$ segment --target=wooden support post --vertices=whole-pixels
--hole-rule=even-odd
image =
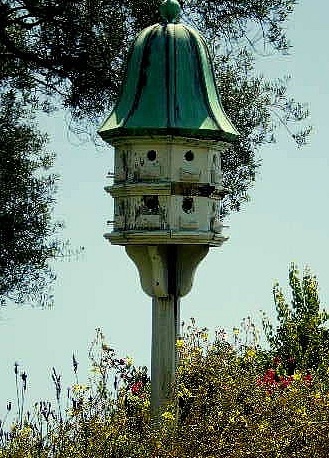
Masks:
[[[151,363],[151,410],[152,418],[155,424],[159,421],[162,409],[172,398],[172,389],[175,378],[175,373],[177,365],[177,355],[176,342],[180,334],[180,298],[188,293],[192,286],[194,274],[198,265],[208,252],[209,247],[204,245],[162,245],[158,246],[150,245],[146,246],[126,246],[127,253],[134,262],[138,268],[143,289],[152,299],[152,340]]]
[[[178,335],[179,317],[179,300],[172,295],[168,297],[164,298],[153,297],[152,326],[152,345],[151,368],[151,416],[157,422],[162,409],[172,398],[172,389],[175,378],[177,359],[176,342]]]

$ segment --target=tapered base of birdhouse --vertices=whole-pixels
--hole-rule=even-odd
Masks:
[[[178,297],[182,297],[189,293],[192,287],[194,277],[197,266],[207,254],[209,250],[209,245],[126,245],[126,251],[137,267],[139,272],[141,285],[145,293],[152,297],[167,297],[173,294]]]

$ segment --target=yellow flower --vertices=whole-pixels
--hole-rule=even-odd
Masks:
[[[125,361],[127,366],[130,367],[133,363],[133,358],[132,358],[128,356],[129,357],[126,357]]]
[[[245,354],[245,356],[249,359],[253,359],[256,355],[256,350],[252,348],[248,348]]]
[[[201,335],[201,339],[205,342],[208,340],[209,334],[207,332],[203,332]]]
[[[300,381],[302,380],[302,376],[301,373],[297,372],[295,372],[292,377],[294,381]]]
[[[90,388],[87,385],[75,384],[72,387],[72,391],[75,393],[79,393],[87,391]]]
[[[183,384],[180,388],[180,390],[178,392],[178,397],[182,397],[189,398],[193,395],[192,394]]]
[[[174,415],[171,412],[167,411],[165,412],[160,416],[165,420],[168,421],[174,421],[175,419]]]
[[[97,374],[101,373],[101,371],[99,367],[95,365],[94,364],[90,371],[93,373]]]
[[[176,347],[179,349],[183,347],[184,345],[184,340],[182,339],[178,339],[176,342]]]
[[[240,330],[238,328],[234,327],[233,330],[233,334],[236,336],[238,336],[240,332]]]
[[[30,436],[30,435],[32,432],[32,428],[28,426],[26,426],[21,429],[20,434],[22,437],[26,437]]]
[[[150,401],[147,399],[143,401],[143,407],[147,409],[149,409],[150,405]]]

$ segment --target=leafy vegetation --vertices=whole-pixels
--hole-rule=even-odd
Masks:
[[[207,329],[196,327],[194,321],[184,329],[183,337],[176,342],[180,358],[174,390],[174,402],[164,407],[159,423],[155,424],[150,418],[150,385],[146,368],[135,368],[131,358],[119,358],[113,349],[106,344],[104,337],[99,329],[90,351],[91,375],[86,385],[79,381],[77,359],[73,356],[74,383],[65,396],[62,389],[60,375],[54,370],[52,376],[56,390],[57,405],[42,401],[36,403],[33,410],[23,414],[27,375],[14,366],[19,398],[17,418],[10,428],[6,417],[1,424],[0,458],[38,458],[95,457],[114,458],[143,457],[212,458],[220,456],[227,458],[251,457],[316,458],[329,456],[329,365],[326,359],[300,358],[291,344],[294,340],[298,343],[290,322],[280,312],[277,328],[265,324],[265,332],[269,337],[269,348],[262,348],[259,343],[259,334],[249,317],[239,329],[235,327],[230,337],[220,328],[211,339]],[[305,270],[301,278],[293,264],[290,270],[290,285],[293,298],[291,312],[298,309],[299,333],[307,332],[309,318],[320,314],[316,280],[309,270]],[[321,339],[314,339],[310,344],[313,350],[307,354],[323,355],[328,344],[324,319],[314,323],[313,333],[321,333]],[[285,355],[296,358],[294,368],[286,364]],[[7,416],[16,408],[9,402]],[[278,312],[281,307],[276,295],[275,302]],[[301,302],[301,284],[304,298]],[[279,290],[277,284],[274,289],[276,294]],[[285,352],[289,341],[289,353]]]
[[[326,326],[329,316],[325,310],[320,308],[319,290],[316,278],[311,272],[309,268],[305,269],[301,279],[297,266],[292,263],[289,273],[289,283],[291,291],[291,305],[286,299],[279,285],[275,284],[273,292],[278,324],[275,329],[265,318],[264,327],[267,339],[277,359],[277,364],[290,375],[297,368],[303,370],[325,370],[329,362],[329,334]]]
[[[80,132],[83,125],[88,132],[95,132],[100,121],[110,110],[117,97],[121,84],[125,61],[129,47],[139,31],[143,28],[160,20],[158,8],[162,0],[149,0],[142,3],[138,0],[36,0],[0,0],[0,51],[2,59],[0,70],[0,81],[16,91],[33,91],[35,104],[45,111],[60,107],[69,110]],[[223,205],[223,214],[239,209],[241,204],[247,200],[248,189],[254,180],[260,163],[257,154],[260,147],[269,142],[275,141],[275,130],[282,123],[300,147],[306,142],[311,129],[299,123],[309,116],[306,107],[289,96],[285,75],[278,75],[278,80],[268,80],[256,71],[257,61],[265,54],[287,54],[291,48],[286,32],[286,23],[296,4],[296,0],[201,1],[197,0],[182,0],[183,20],[193,25],[207,38],[213,58],[214,68],[224,107],[241,134],[240,142],[229,150],[223,157],[224,184],[231,190]]]
[[[37,112],[51,113],[58,108],[70,111],[72,122],[71,127],[80,132],[84,130],[94,135],[101,119],[110,111],[118,95],[128,50],[137,33],[143,28],[160,20],[158,10],[161,0],[61,0],[0,0],[0,66],[1,122],[2,132],[0,185],[6,189],[1,203],[1,236],[0,295],[2,303],[8,298],[18,301],[38,301],[34,294],[38,291],[44,296],[53,276],[48,264],[56,252],[56,247],[49,237],[52,232],[51,212],[54,195],[54,177],[39,179],[50,165],[49,156],[44,152],[45,139],[29,121]],[[296,0],[220,0],[182,0],[183,20],[193,25],[205,36],[211,48],[215,73],[224,107],[241,134],[240,141],[223,155],[223,185],[230,190],[222,205],[223,216],[238,209],[248,198],[248,190],[254,181],[260,164],[258,152],[262,145],[275,141],[276,128],[283,124],[299,147],[307,141],[311,129],[302,122],[308,117],[308,109],[288,94],[288,78],[268,80],[257,72],[257,61],[265,54],[287,54],[291,48],[286,32],[286,24],[296,4]],[[26,205],[27,201],[34,202],[31,217]],[[15,181],[7,178],[15,175]]]
[[[54,201],[56,178],[49,170],[54,159],[45,149],[46,138],[39,132],[31,119],[33,114],[29,108],[29,101],[9,90],[0,93],[0,128],[1,132],[0,147],[0,181],[1,185],[0,206],[0,304],[4,304],[9,299],[19,302],[29,302],[48,303],[50,299],[49,286],[52,282],[54,275],[49,265],[50,261],[61,251],[60,244],[56,237],[57,226],[51,221],[51,214]]]

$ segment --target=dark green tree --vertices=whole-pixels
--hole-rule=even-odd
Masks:
[[[273,290],[274,300],[277,317],[277,325],[273,326],[266,318],[264,322],[264,328],[266,336],[277,362],[289,375],[293,373],[295,369],[302,370],[316,370],[327,369],[329,350],[329,331],[327,325],[329,314],[321,308],[318,289],[318,283],[315,277],[307,267],[301,276],[296,265],[292,264],[289,271],[289,282],[291,293],[291,304],[287,301],[279,284],[275,284]]]
[[[29,119],[33,111],[40,110],[48,112],[56,108],[64,108],[71,113],[73,125],[94,133],[101,120],[111,109],[119,91],[124,70],[123,65],[131,42],[142,28],[160,20],[157,9],[162,0],[23,0],[0,0],[0,84],[2,96],[9,91],[15,99],[12,129],[2,130],[3,158],[8,172],[2,171],[0,185],[6,174],[18,170],[15,157],[8,152],[19,148],[22,159],[24,147],[27,160],[29,149],[34,154],[39,151],[39,161],[42,156],[41,139],[31,126],[29,121],[23,122],[24,115]],[[248,197],[247,192],[254,180],[259,166],[258,151],[261,146],[275,140],[275,131],[278,124],[284,124],[299,146],[307,140],[309,128],[300,127],[299,122],[307,117],[307,109],[288,95],[287,79],[269,81],[256,71],[257,60],[263,53],[284,54],[291,48],[286,35],[286,22],[297,0],[182,0],[183,19],[198,28],[211,45],[214,67],[224,107],[241,134],[239,143],[226,152],[223,158],[224,185],[232,191],[224,200],[223,215],[238,209]],[[29,169],[30,177],[25,174],[18,193],[13,181],[6,182],[6,194],[21,199],[37,199],[42,195],[46,196],[44,206],[35,204],[35,221],[49,215],[53,185],[52,178],[43,182],[43,192],[35,196],[30,183],[36,179],[32,165]],[[20,276],[6,278],[10,269],[2,267],[2,285],[7,284],[8,295],[12,284],[17,295],[20,287],[23,296],[29,282],[28,276],[21,269],[19,261],[16,268],[22,272]],[[24,255],[26,265],[38,265],[40,274],[46,262],[46,251],[41,250],[37,263],[35,251],[27,249]],[[35,243],[45,248],[50,226],[44,223],[33,228]],[[23,253],[23,246],[28,246],[16,232],[15,241],[17,248],[11,245],[12,252]],[[3,248],[8,240],[2,239],[1,244],[2,256],[6,259],[8,248]],[[7,101],[2,108],[2,114],[10,109]],[[24,133],[25,143],[20,139],[24,128],[30,130]],[[14,268],[17,257],[12,257],[10,265]],[[4,202],[0,212],[6,213]],[[7,219],[8,232],[12,223]],[[19,127],[13,126],[19,118]],[[54,253],[49,248],[48,255]]]
[[[51,213],[54,200],[55,185],[56,177],[48,172],[49,168],[52,164],[53,157],[45,150],[46,138],[38,132],[32,122],[26,122],[30,113],[25,106],[24,98],[18,99],[12,91],[1,92],[0,99],[0,181],[1,185],[0,202],[0,304],[4,304],[9,299],[18,302],[27,301],[45,303],[50,300],[49,287],[54,277],[52,270],[49,265],[50,260],[60,253],[60,244],[55,236],[56,228],[51,219]]]
[[[54,0],[0,0],[0,53],[2,60],[1,79],[16,88],[32,87],[43,109],[47,109],[49,100],[71,111],[73,119],[94,132],[100,120],[112,107],[121,84],[123,72],[123,63],[132,40],[142,28],[160,20],[158,13],[158,7],[162,0]],[[238,209],[247,198],[247,190],[255,179],[256,172],[260,164],[257,154],[259,147],[268,142],[275,141],[275,131],[278,124],[283,123],[299,146],[305,142],[309,132],[308,128],[295,131],[293,125],[307,117],[307,109],[289,96],[286,79],[268,81],[256,72],[256,58],[265,53],[286,54],[291,47],[286,36],[286,22],[294,7],[297,0],[206,0],[182,0],[183,19],[198,28],[211,44],[215,70],[224,107],[241,134],[240,142],[226,153],[223,158],[224,183],[231,191],[224,202],[223,213]]]

